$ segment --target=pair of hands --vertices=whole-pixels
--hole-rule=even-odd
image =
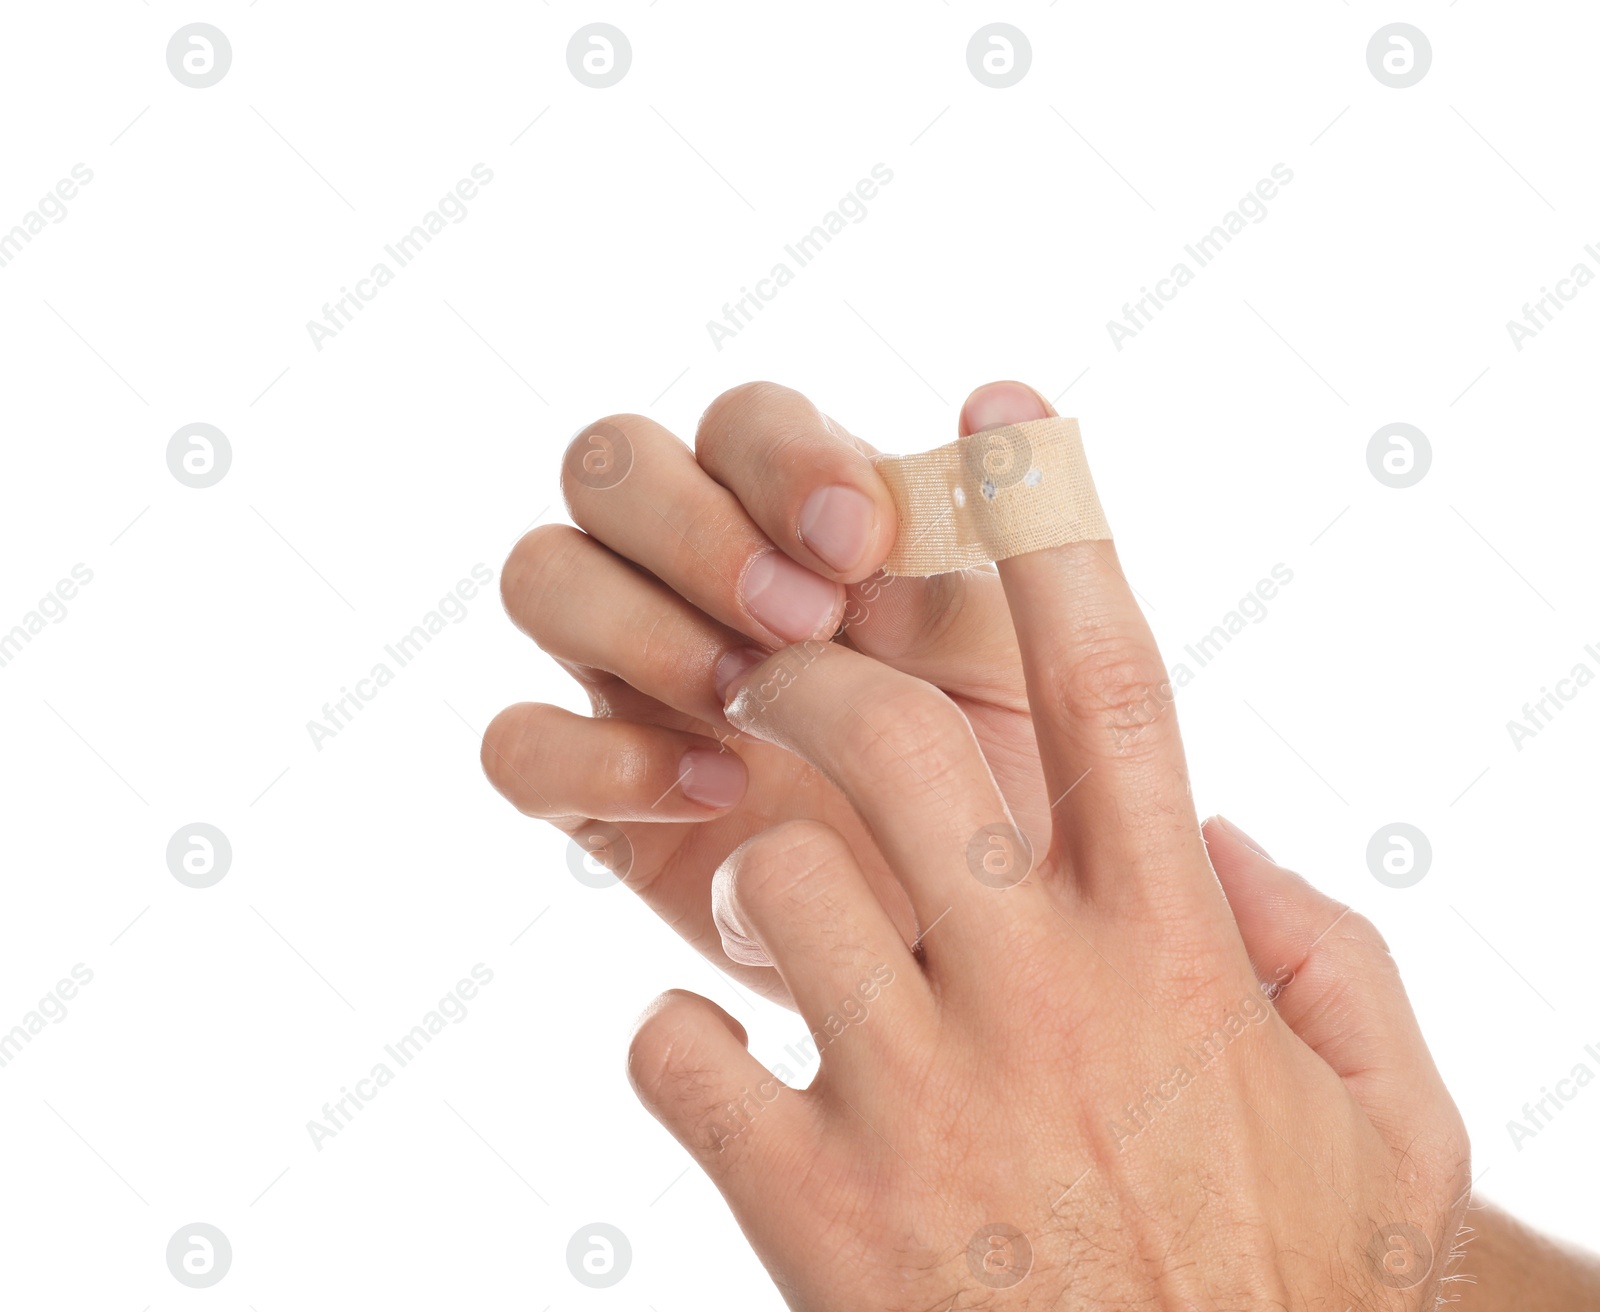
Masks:
[[[1164,667],[1109,542],[1081,542],[930,580],[878,577],[895,535],[894,509],[862,443],[790,390],[759,383],[722,395],[703,416],[693,452],[649,419],[620,415],[586,428],[567,451],[562,480],[576,528],[541,527],[518,543],[502,575],[512,618],[588,690],[593,719],[534,704],[508,708],[487,730],[482,758],[492,782],[522,811],[550,820],[614,868],[675,929],[730,974],[800,1010],[823,1058],[809,1089],[789,1089],[750,1057],[740,1024],[705,998],[674,991],[646,1011],[629,1050],[629,1073],[643,1101],[710,1173],[790,1304],[801,1309],[1006,1307],[1432,1309],[1461,1225],[1470,1185],[1466,1133],[1424,1045],[1389,952],[1373,926],[1278,865],[1226,821],[1197,822]],[[1052,414],[1032,389],[1006,382],[976,391],[961,413],[962,434]]]

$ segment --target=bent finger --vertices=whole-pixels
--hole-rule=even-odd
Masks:
[[[628,1077],[642,1103],[699,1162],[736,1210],[788,1191],[790,1171],[806,1159],[796,1148],[815,1133],[815,1119],[802,1094],[777,1079],[748,1052],[746,1030],[717,1004],[690,992],[674,990],[658,997],[640,1018],[627,1053]]]
[[[613,551],[644,568],[709,616],[771,647],[834,633],[844,604],[843,589],[781,553],[753,521],[735,496],[708,476],[686,446],[663,427],[639,415],[616,415],[589,426],[569,447],[563,463],[562,484],[574,521]],[[602,475],[592,475],[584,462],[596,437],[603,437],[626,456]]]
[[[724,815],[744,797],[749,776],[741,757],[728,744],[687,732],[611,718],[591,719],[548,704],[520,703],[497,714],[483,736],[482,763],[491,783],[522,813],[547,819],[578,816],[607,821],[703,821]]]
[[[933,1004],[919,965],[875,895],[841,834],[818,821],[793,820],[769,828],[736,849],[719,868],[712,885],[713,911],[729,958],[749,964],[775,966],[812,1033],[813,1043],[835,1070],[843,1063],[854,1073],[875,1065],[883,1043],[865,1046],[856,1038],[842,1041],[872,1014],[881,1016],[874,1034],[893,1042]]]
[[[1336,1072],[1379,1126],[1394,1131],[1428,1120],[1419,1095],[1427,1093],[1435,1106],[1449,1105],[1449,1095],[1431,1059],[1395,962],[1384,940],[1372,923],[1267,856],[1242,831],[1220,816],[1209,819],[1202,828],[1210,857],[1259,980],[1292,1031]]]
[[[996,936],[1007,932],[1037,889],[1027,883],[1033,862],[964,714],[950,698],[932,686],[836,643],[816,643],[786,649],[731,684],[726,715],[730,724],[802,757],[836,785],[856,809],[910,898],[924,938],[938,924],[938,939],[925,945],[930,970],[946,957],[973,965],[994,949]]]
[[[803,394],[773,383],[755,381],[724,392],[705,410],[696,433],[695,456],[709,475],[736,497],[770,539],[801,564],[822,575],[849,584],[867,578],[883,564],[894,542],[897,516],[887,488],[872,468],[868,448],[819,411]]]
[[[716,622],[658,580],[646,574],[585,533],[565,525],[544,525],[529,532],[514,546],[501,575],[502,597],[512,620],[544,650],[567,664],[614,675],[641,693],[703,720],[720,722],[722,706],[718,685],[766,656],[737,631]]]

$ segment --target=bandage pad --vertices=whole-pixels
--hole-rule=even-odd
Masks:
[[[1047,418],[987,430],[919,455],[880,457],[874,465],[890,491],[899,516],[897,538],[884,570],[893,576],[925,576],[962,569],[1076,541],[1111,539],[1111,535],[1088,469],[1076,418]]]

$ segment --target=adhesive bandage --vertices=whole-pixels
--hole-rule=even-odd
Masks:
[[[880,457],[874,466],[889,488],[899,516],[897,540],[883,569],[893,576],[924,576],[962,569],[1076,541],[1108,539],[1112,537],[1088,470],[1076,418],[1047,418],[986,430],[922,454]]]

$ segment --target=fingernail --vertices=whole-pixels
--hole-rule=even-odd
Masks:
[[[1264,847],[1251,837],[1238,826],[1224,816],[1218,814],[1217,819],[1239,842],[1265,859],[1276,864],[1274,860]]]
[[[1050,417],[1050,409],[1036,391],[1022,383],[1010,381],[989,384],[980,388],[968,398],[963,408],[964,430],[974,433],[1002,426]]]
[[[742,600],[752,616],[787,642],[797,642],[817,635],[833,618],[839,598],[839,588],[775,550],[760,555],[746,570],[741,586]]]
[[[714,684],[719,701],[726,703],[727,688],[746,672],[765,660],[765,654],[756,648],[732,648],[720,658],[714,669]]]
[[[860,562],[870,542],[877,510],[869,497],[852,487],[836,485],[817,489],[810,494],[801,510],[797,526],[800,539],[812,551],[835,570],[848,571]]]
[[[703,806],[719,809],[733,805],[744,795],[747,777],[744,765],[736,754],[708,748],[693,747],[684,752],[679,764],[680,789],[685,796]]]

